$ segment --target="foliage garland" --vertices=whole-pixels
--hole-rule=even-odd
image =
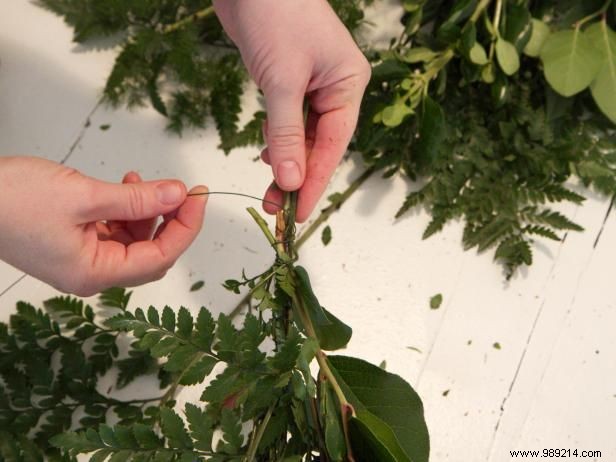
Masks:
[[[248,209],[277,255],[274,264],[259,276],[225,281],[225,287],[238,294],[242,286],[250,287],[255,308],[245,316],[242,327],[236,327],[229,316],[221,314],[216,321],[204,306],[195,318],[188,309],[127,309],[131,293],[119,288],[103,292],[99,302],[113,312],[111,316],[96,315],[92,307],[72,297],[58,297],[44,302],[44,311],[20,302],[8,326],[0,323],[0,461],[72,461],[83,452],[94,462],[229,461],[380,461],[427,462],[429,451],[429,441],[420,398],[404,380],[360,359],[324,354],[345,347],[352,335],[351,328],[321,306],[312,290],[306,270],[297,264],[294,216],[296,194],[287,194],[285,212],[279,212],[275,234],[253,208]],[[151,398],[122,401],[98,390],[97,383],[113,367],[119,370],[115,386],[118,390],[138,378],[156,375],[165,392]],[[174,410],[176,394],[181,386],[200,385],[202,404],[186,403],[182,417]],[[131,342],[127,353],[119,353],[128,338]],[[311,365],[319,366],[315,378]]]

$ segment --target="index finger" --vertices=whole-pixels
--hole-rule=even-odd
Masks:
[[[306,159],[306,178],[298,194],[297,221],[302,222],[308,218],[325,190],[335,170],[346,151],[356,126],[359,110],[359,103],[341,107],[315,117],[314,130],[314,137],[311,141],[312,146]]]

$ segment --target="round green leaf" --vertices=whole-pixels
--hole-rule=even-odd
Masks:
[[[612,122],[616,123],[616,33],[608,27],[605,21],[601,21],[590,26],[585,32],[592,43],[598,49],[602,56],[603,63],[595,79],[592,83],[590,88],[593,97],[598,106],[601,110]]]
[[[526,45],[524,49],[524,53],[528,56],[534,57],[538,57],[546,39],[550,33],[549,26],[542,21],[534,18],[531,20],[532,24],[532,31],[531,36],[529,41]]]
[[[480,65],[484,65],[488,63],[487,56],[485,50],[481,44],[476,42],[471,48],[469,53],[469,57],[471,61],[475,64]]]
[[[540,53],[540,57],[543,62],[545,75],[548,82],[554,90],[564,96],[571,96],[587,88],[597,75],[601,65],[601,54],[584,32],[577,29],[571,30],[563,30],[550,35],[545,41]]]
[[[505,74],[510,75],[514,74],[519,69],[520,63],[518,53],[514,45],[506,40],[499,38],[496,43],[495,49],[499,65]]]
[[[402,102],[398,102],[393,105],[386,107],[382,112],[382,121],[385,126],[391,127],[395,127],[400,125],[405,116],[410,114],[413,112],[412,109]]]

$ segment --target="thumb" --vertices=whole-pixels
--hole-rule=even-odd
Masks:
[[[305,178],[306,162],[305,132],[302,109],[304,92],[300,91],[292,93],[285,91],[274,91],[270,95],[266,94],[267,123],[265,129],[266,139],[269,158],[275,180],[277,184],[282,190],[291,191],[299,189],[303,183]]]
[[[122,184],[110,183],[93,180],[91,199],[85,211],[84,221],[111,220],[136,221],[156,217],[170,212],[178,208],[186,198],[186,187],[182,182],[175,180],[164,180]]]

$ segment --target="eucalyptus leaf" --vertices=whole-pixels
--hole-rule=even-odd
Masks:
[[[495,48],[498,61],[501,68],[506,75],[511,75],[518,71],[520,65],[519,56],[515,46],[511,43],[499,37],[496,42]]]
[[[533,18],[531,21],[532,25],[532,31],[530,39],[524,48],[524,54],[531,57],[537,57],[539,56],[544,43],[550,33],[549,26],[541,20]]]
[[[382,121],[385,126],[391,127],[395,127],[401,124],[404,118],[408,115],[413,113],[413,110],[408,106],[402,102],[396,102],[394,105],[388,106],[383,110],[382,115]]]
[[[571,96],[587,88],[596,77],[601,67],[601,53],[583,31],[577,28],[573,30],[563,30],[552,34],[546,39],[541,51],[540,56],[544,66],[545,77],[554,90],[564,96]]]
[[[592,83],[590,87],[592,95],[599,108],[612,122],[616,123],[616,32],[610,29],[605,21],[601,21],[590,26],[585,32],[591,41],[597,48],[601,54],[603,63],[595,79]]]
[[[470,61],[478,65],[483,65],[488,63],[488,59],[484,47],[480,43],[476,42],[471,48],[469,54]]]
[[[433,59],[439,54],[426,47],[414,47],[409,50],[401,56],[402,61],[409,63],[414,63],[431,61]]]

